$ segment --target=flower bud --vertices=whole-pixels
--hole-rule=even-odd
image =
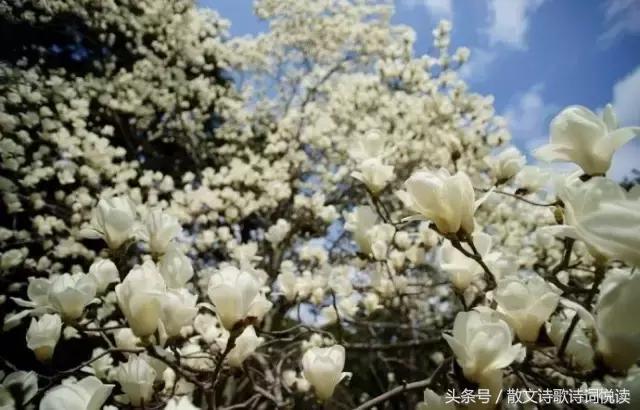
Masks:
[[[122,283],[116,286],[115,290],[119,306],[128,322],[134,334],[139,337],[143,337],[151,335],[157,328],[160,319],[161,311],[161,304],[166,292],[165,282],[152,261],[146,261],[143,265],[139,265],[133,268],[125,278]]]
[[[131,356],[127,362],[121,364],[117,371],[116,379],[120,385],[122,390],[127,397],[131,405],[136,406],[141,406],[150,402],[152,396],[154,391],[153,386],[156,376],[156,372],[151,365],[140,356]]]
[[[343,371],[345,360],[345,350],[343,346],[339,345],[335,345],[327,348],[313,347],[304,353],[302,360],[303,373],[306,380],[313,386],[316,396],[323,401],[328,399],[332,396],[336,386],[344,377],[352,375]]]
[[[33,318],[26,334],[27,345],[34,353],[37,359],[42,362],[48,362],[53,355],[55,347],[59,340],[61,334],[62,324],[60,316],[56,314],[45,314],[39,319]]]
[[[104,293],[110,284],[116,282],[120,281],[119,273],[115,264],[110,259],[99,259],[101,258],[95,260],[91,266],[90,266],[88,274],[94,279],[97,287],[97,293],[100,294]]]
[[[475,194],[469,177],[463,173],[458,173],[452,176],[446,169],[442,168],[435,172],[427,171],[420,171],[413,174],[405,183],[408,192],[399,193],[405,205],[427,220],[434,222],[439,232],[443,234],[455,234],[461,231],[470,235],[474,229]]]
[[[107,198],[101,198],[93,212],[92,219],[89,228],[83,230],[84,237],[95,239],[101,238],[106,242],[110,249],[118,249],[123,243],[129,239],[134,229],[134,223],[136,219],[136,213],[135,206],[128,197],[122,196],[121,197]]]
[[[160,255],[165,253],[172,239],[176,237],[181,232],[181,227],[177,219],[173,216],[159,209],[157,209],[150,212],[147,216],[144,227],[142,231],[142,235],[149,245],[151,252],[157,255]]]
[[[233,266],[226,266],[212,275],[208,287],[208,295],[211,301],[215,306],[217,315],[221,323],[227,330],[231,331],[238,322],[250,316],[257,317],[263,314],[273,305],[260,294],[260,285],[257,279],[251,274],[245,271],[241,271]]]

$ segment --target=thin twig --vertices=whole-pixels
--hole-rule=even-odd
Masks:
[[[386,392],[364,403],[354,410],[365,410],[376,406],[399,394],[412,390],[423,389],[429,386],[441,371],[446,368],[451,361],[451,357],[444,360],[432,374],[431,376],[426,379],[406,384],[404,384]]]

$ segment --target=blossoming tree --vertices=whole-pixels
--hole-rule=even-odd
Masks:
[[[456,72],[471,57],[468,49],[449,50],[450,23],[442,22],[433,30],[433,55],[413,55],[414,31],[389,23],[394,9],[387,2],[335,0],[256,0],[255,15],[269,22],[269,31],[254,37],[231,38],[226,32],[227,22],[187,0],[20,0],[0,5],[1,31],[14,34],[0,53],[0,126],[2,207],[0,233],[2,308],[0,408],[58,409],[139,408],[193,409],[272,408],[454,408],[452,393],[477,392],[472,408],[507,407],[506,389],[623,388],[639,392],[640,327],[638,321],[640,282],[640,190],[606,178],[615,151],[640,133],[640,127],[619,128],[610,105],[600,115],[578,105],[564,109],[550,123],[550,142],[535,152],[539,160],[573,162],[577,171],[565,175],[540,169],[511,145],[505,122],[493,112],[491,98],[471,93]]]

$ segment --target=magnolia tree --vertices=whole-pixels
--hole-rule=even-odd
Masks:
[[[600,398],[600,404],[633,406],[639,392],[640,304],[640,188],[623,187],[606,176],[615,152],[640,132],[638,127],[619,128],[610,105],[599,114],[577,105],[562,110],[550,123],[550,141],[534,153],[539,160],[574,163],[576,172],[554,174],[532,165],[510,142],[504,120],[494,113],[491,98],[471,93],[456,72],[471,57],[468,49],[449,50],[451,24],[442,21],[433,31],[433,55],[413,55],[414,31],[389,23],[394,9],[386,2],[362,0],[257,0],[254,13],[270,25],[264,34],[233,39],[226,32],[227,22],[187,0],[21,0],[0,4],[2,30],[15,34],[1,47],[0,118],[2,221],[0,232],[2,308],[0,408],[81,409],[118,408],[217,409],[270,408],[453,409],[456,405],[487,409],[514,406],[507,396],[535,393],[538,406],[581,407],[577,402],[552,400],[565,388],[597,395],[616,388],[626,394]]]

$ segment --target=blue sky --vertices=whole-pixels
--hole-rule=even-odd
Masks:
[[[442,17],[453,22],[453,47],[468,46],[472,52],[469,64],[463,73],[473,91],[494,95],[497,112],[507,118],[516,145],[526,151],[543,144],[547,137],[549,120],[564,106],[580,103],[596,111],[611,101],[623,125],[640,125],[640,0],[396,0],[394,23],[409,25],[417,32],[416,54],[425,54],[431,47],[431,30]],[[252,34],[266,30],[267,26],[252,14],[252,0],[201,0],[202,5],[216,9],[232,23],[231,30],[232,35]],[[611,176],[619,178],[635,167],[640,169],[640,139],[636,139],[617,154]]]

